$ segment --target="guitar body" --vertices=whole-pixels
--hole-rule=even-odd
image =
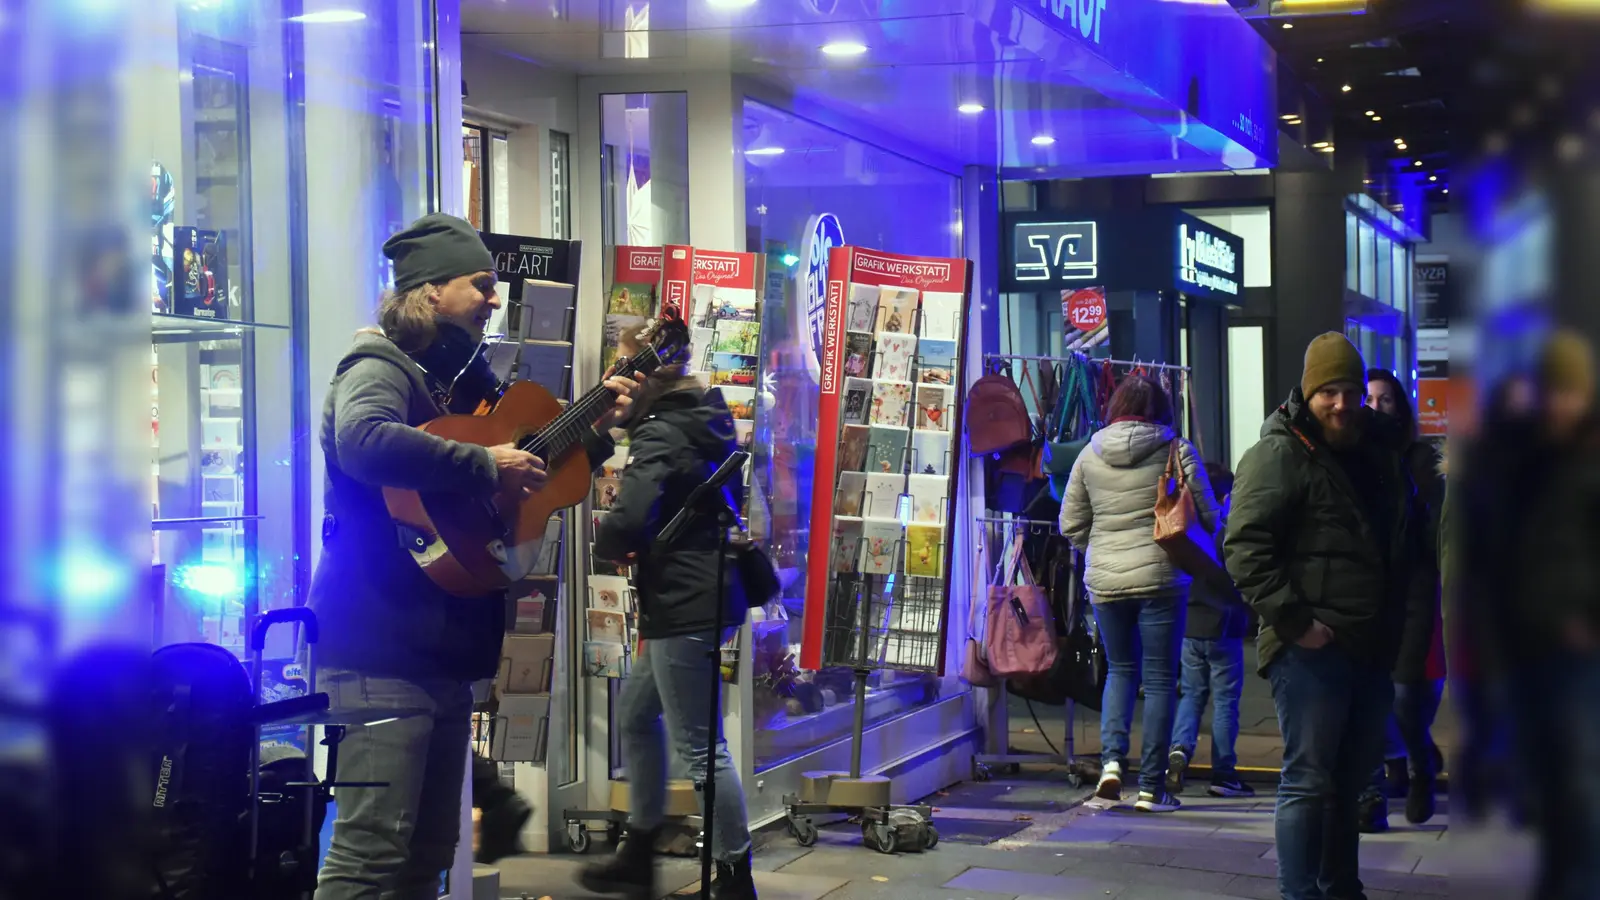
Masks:
[[[459,597],[479,597],[499,592],[530,574],[546,534],[548,520],[556,511],[580,504],[591,490],[591,465],[580,442],[555,459],[546,459],[548,478],[543,488],[521,498],[502,493],[480,502],[465,501],[458,495],[384,487],[385,502],[415,561],[442,590]],[[483,446],[518,444],[560,416],[563,407],[549,391],[533,381],[519,381],[511,383],[495,406],[485,415],[447,415],[421,426],[424,431],[446,439]]]

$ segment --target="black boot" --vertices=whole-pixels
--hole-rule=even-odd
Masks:
[[[716,863],[716,874],[710,894],[713,900],[758,900],[753,878],[750,858],[747,853],[744,858],[734,863]]]
[[[1387,832],[1389,827],[1388,820],[1388,798],[1377,792],[1369,792],[1361,798],[1359,805],[1359,827],[1362,834],[1375,834]]]
[[[578,881],[585,890],[603,895],[624,897],[630,900],[656,900],[654,869],[654,850],[659,831],[646,832],[630,830],[615,854],[607,861],[586,866],[579,872]]]
[[[475,861],[481,864],[491,864],[502,858],[525,854],[526,850],[520,839],[522,831],[533,813],[532,807],[518,795],[512,793],[490,807],[483,808],[479,826],[479,843]]]

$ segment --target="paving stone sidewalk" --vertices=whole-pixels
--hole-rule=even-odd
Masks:
[[[1260,798],[1224,801],[1190,792],[1182,811],[1164,815],[1137,814],[1127,807],[1107,809],[1083,802],[1088,791],[1070,788],[1059,770],[1031,767],[1016,775],[981,784],[962,784],[928,800],[936,806],[942,842],[928,853],[887,856],[861,847],[860,828],[844,823],[824,827],[814,848],[800,848],[781,826],[758,835],[757,880],[762,900],[943,900],[1041,900],[1045,898],[1095,898],[1099,900],[1277,900],[1270,789]],[[1362,859],[1369,900],[1428,900],[1448,894],[1445,835],[1449,816],[1444,811],[1425,827],[1408,827],[1397,813],[1393,832],[1364,839]],[[502,862],[502,898],[589,899],[573,882],[580,856],[521,857]],[[664,866],[663,896],[697,889],[697,866],[689,860],[672,860]]]

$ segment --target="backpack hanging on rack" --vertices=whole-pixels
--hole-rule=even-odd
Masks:
[[[1032,422],[1019,387],[1009,374],[994,372],[980,378],[968,392],[964,417],[972,455],[983,456],[1002,453],[1013,448],[1031,443],[1033,436]]]

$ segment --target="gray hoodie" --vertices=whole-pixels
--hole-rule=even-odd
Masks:
[[[1142,421],[1126,420],[1113,423],[1096,433],[1073,466],[1060,512],[1060,530],[1076,549],[1087,553],[1086,587],[1095,601],[1186,595],[1192,578],[1174,565],[1165,551],[1154,542],[1154,509],[1174,432],[1168,427]],[[1191,444],[1178,438],[1179,456],[1202,522],[1217,523],[1216,502],[1200,457]]]
[[[323,410],[320,441],[326,460],[325,514],[322,530],[323,550],[311,586],[311,604],[321,624],[318,663],[388,677],[475,680],[495,675],[507,619],[506,597],[501,593],[479,598],[458,598],[445,593],[429,580],[402,545],[401,535],[389,516],[381,490],[386,486],[445,493],[465,498],[491,496],[498,484],[497,469],[487,448],[440,438],[415,427],[447,413],[431,394],[428,374],[383,335],[362,333],[337,368]],[[588,450],[591,464],[610,455],[610,441],[597,435]]]

